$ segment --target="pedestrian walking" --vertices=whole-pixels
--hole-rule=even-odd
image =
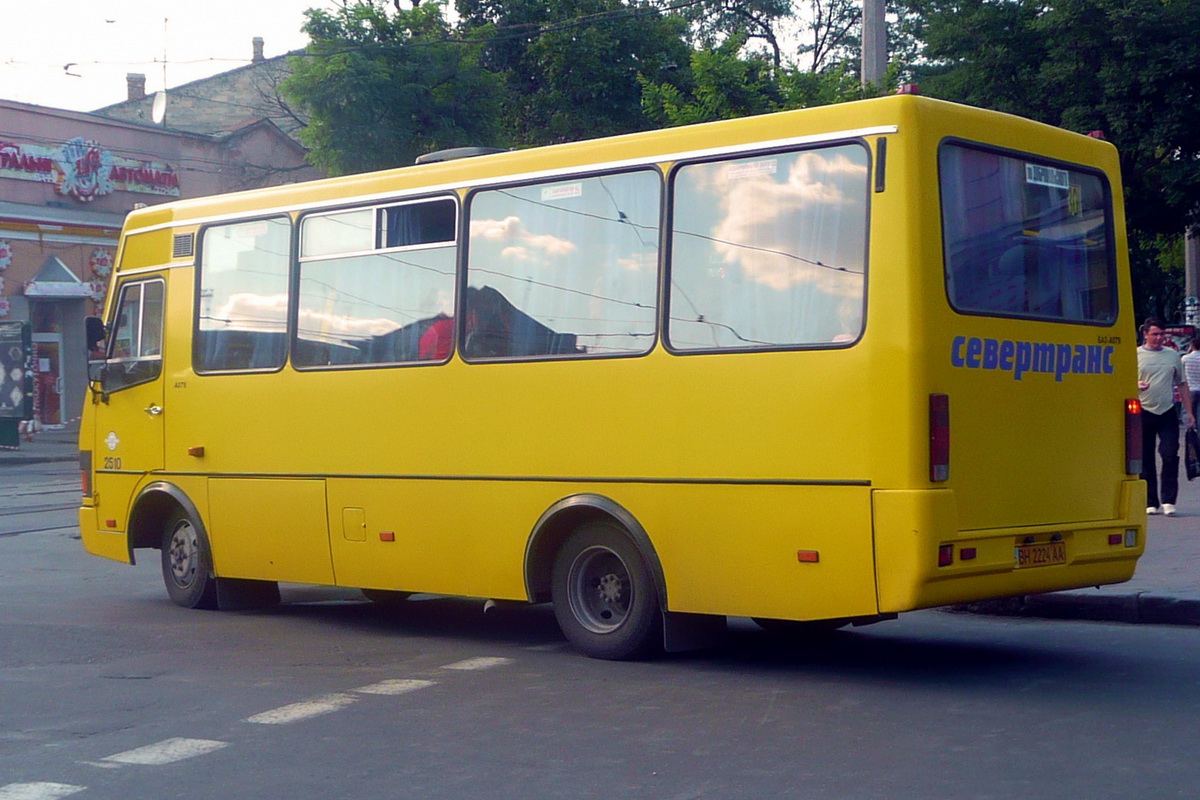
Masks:
[[[1200,400],[1200,335],[1190,340],[1188,352],[1182,356],[1185,372],[1190,394],[1190,399],[1193,415],[1197,416],[1197,407]]]
[[[1142,414],[1143,467],[1141,477],[1147,482],[1147,513],[1175,516],[1178,491],[1179,459],[1179,418],[1175,401],[1175,390],[1190,401],[1181,404],[1185,412],[1189,429],[1197,426],[1184,366],[1178,351],[1165,346],[1166,336],[1165,325],[1161,319],[1150,317],[1142,326],[1144,343],[1137,351],[1139,374],[1138,383]],[[1162,465],[1160,486],[1155,454],[1156,446]]]

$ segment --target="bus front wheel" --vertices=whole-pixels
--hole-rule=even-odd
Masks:
[[[637,548],[619,527],[609,522],[590,522],[573,532],[558,551],[553,567],[551,589],[554,612],[560,627],[567,639],[583,653],[594,658],[621,660],[650,656],[662,647],[662,618],[657,590]]]
[[[217,608],[216,580],[213,574],[212,557],[206,538],[198,525],[187,512],[180,510],[173,514],[165,527],[161,547],[162,572],[167,591],[172,601],[181,607],[212,609]]]

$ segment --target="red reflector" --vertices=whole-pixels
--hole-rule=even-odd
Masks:
[[[1125,400],[1125,470],[1128,475],[1140,475],[1143,467],[1142,420],[1142,407],[1139,399],[1135,398]]]
[[[79,454],[79,466],[81,474],[81,488],[83,497],[92,497],[92,482],[91,478],[92,466],[92,462],[91,458],[92,454],[90,450],[81,450]]]
[[[380,541],[387,542],[395,542],[395,533],[392,531],[381,531],[379,535]]]
[[[940,545],[938,551],[938,566],[943,567],[951,565],[953,561],[953,545],[945,544],[947,545]]]
[[[947,394],[930,394],[929,399],[930,461],[930,480],[935,482],[948,481],[950,466],[950,430],[949,399]]]
[[[1108,537],[1108,541],[1109,545],[1119,545],[1123,544],[1124,538],[1122,534],[1110,534]]]
[[[117,519],[106,519],[105,523],[108,528],[116,529],[117,525]]]
[[[802,563],[819,563],[819,551],[811,550],[798,550],[797,555],[798,561]]]
[[[973,547],[967,548],[960,548],[959,555],[961,561],[971,560],[975,559],[977,555],[977,549]]]

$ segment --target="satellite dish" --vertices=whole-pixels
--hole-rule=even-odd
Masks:
[[[153,100],[152,109],[152,119],[155,124],[162,125],[165,119],[167,106],[167,95],[165,90],[156,93]]]

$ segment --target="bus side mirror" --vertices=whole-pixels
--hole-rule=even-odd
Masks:
[[[90,360],[88,363],[88,373],[89,389],[93,395],[93,402],[97,397],[104,403],[108,403],[108,395],[105,389],[105,385],[108,369],[108,363],[104,360]]]
[[[85,319],[85,336],[87,348],[89,355],[94,352],[105,339],[107,335],[106,329],[103,320],[98,317],[90,316]]]

